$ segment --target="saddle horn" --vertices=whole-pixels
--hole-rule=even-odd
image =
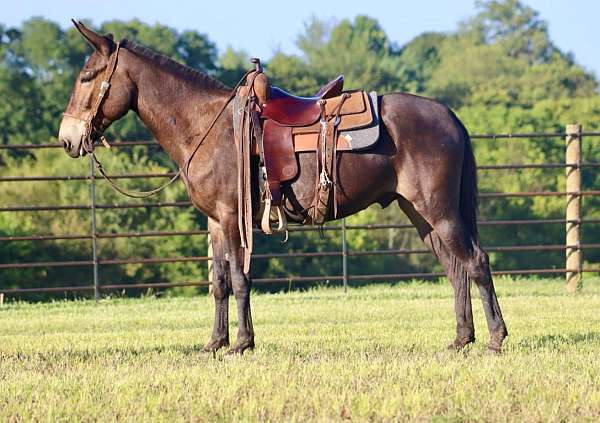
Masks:
[[[263,72],[263,68],[261,64],[260,58],[256,58],[256,57],[250,59],[250,62],[255,65],[255,71],[258,72],[262,73]]]

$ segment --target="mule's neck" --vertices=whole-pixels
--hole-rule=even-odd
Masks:
[[[211,86],[209,80],[204,81],[189,75],[180,75],[172,70],[127,50],[127,59],[128,73],[136,88],[137,94],[132,107],[162,147],[181,168],[228,97],[229,90],[221,87]]]

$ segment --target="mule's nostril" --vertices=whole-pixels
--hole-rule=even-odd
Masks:
[[[61,139],[61,143],[62,143],[64,149],[68,151],[71,149],[71,145],[70,141],[63,139]]]

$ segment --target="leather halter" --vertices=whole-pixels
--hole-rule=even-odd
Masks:
[[[111,54],[107,65],[105,69],[99,92],[96,98],[89,115],[86,119],[80,117],[69,113],[63,113],[63,115],[83,121],[85,124],[85,131],[83,139],[82,138],[81,148],[89,154],[93,154],[93,142],[92,135],[95,133],[99,134],[98,139],[102,141],[105,146],[109,144],[103,136],[103,133],[106,128],[102,126],[98,127],[94,124],[101,106],[111,85],[110,82],[113,75],[116,69],[120,47],[120,42],[117,42],[115,50]]]

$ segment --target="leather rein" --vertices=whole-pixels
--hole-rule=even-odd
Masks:
[[[191,161],[202,144],[235,95],[239,87],[252,70],[247,71],[232,90],[223,104],[219,111],[215,116],[190,155],[184,164],[169,181],[154,189],[147,191],[130,191],[118,185],[107,173],[94,153],[94,142],[99,140],[109,149],[110,145],[103,134],[108,125],[102,125],[98,126],[95,124],[101,107],[111,86],[110,81],[116,69],[120,50],[120,42],[118,42],[115,49],[111,54],[101,82],[99,93],[94,103],[90,113],[86,119],[67,113],[62,114],[85,122],[85,131],[80,148],[80,155],[85,152],[91,156],[98,170],[105,180],[118,192],[126,196],[133,198],[146,198],[156,194],[163,190],[177,180],[181,175],[183,171],[187,177]],[[199,133],[192,136],[192,140],[203,133]],[[93,138],[94,134],[98,135],[95,141]]]

